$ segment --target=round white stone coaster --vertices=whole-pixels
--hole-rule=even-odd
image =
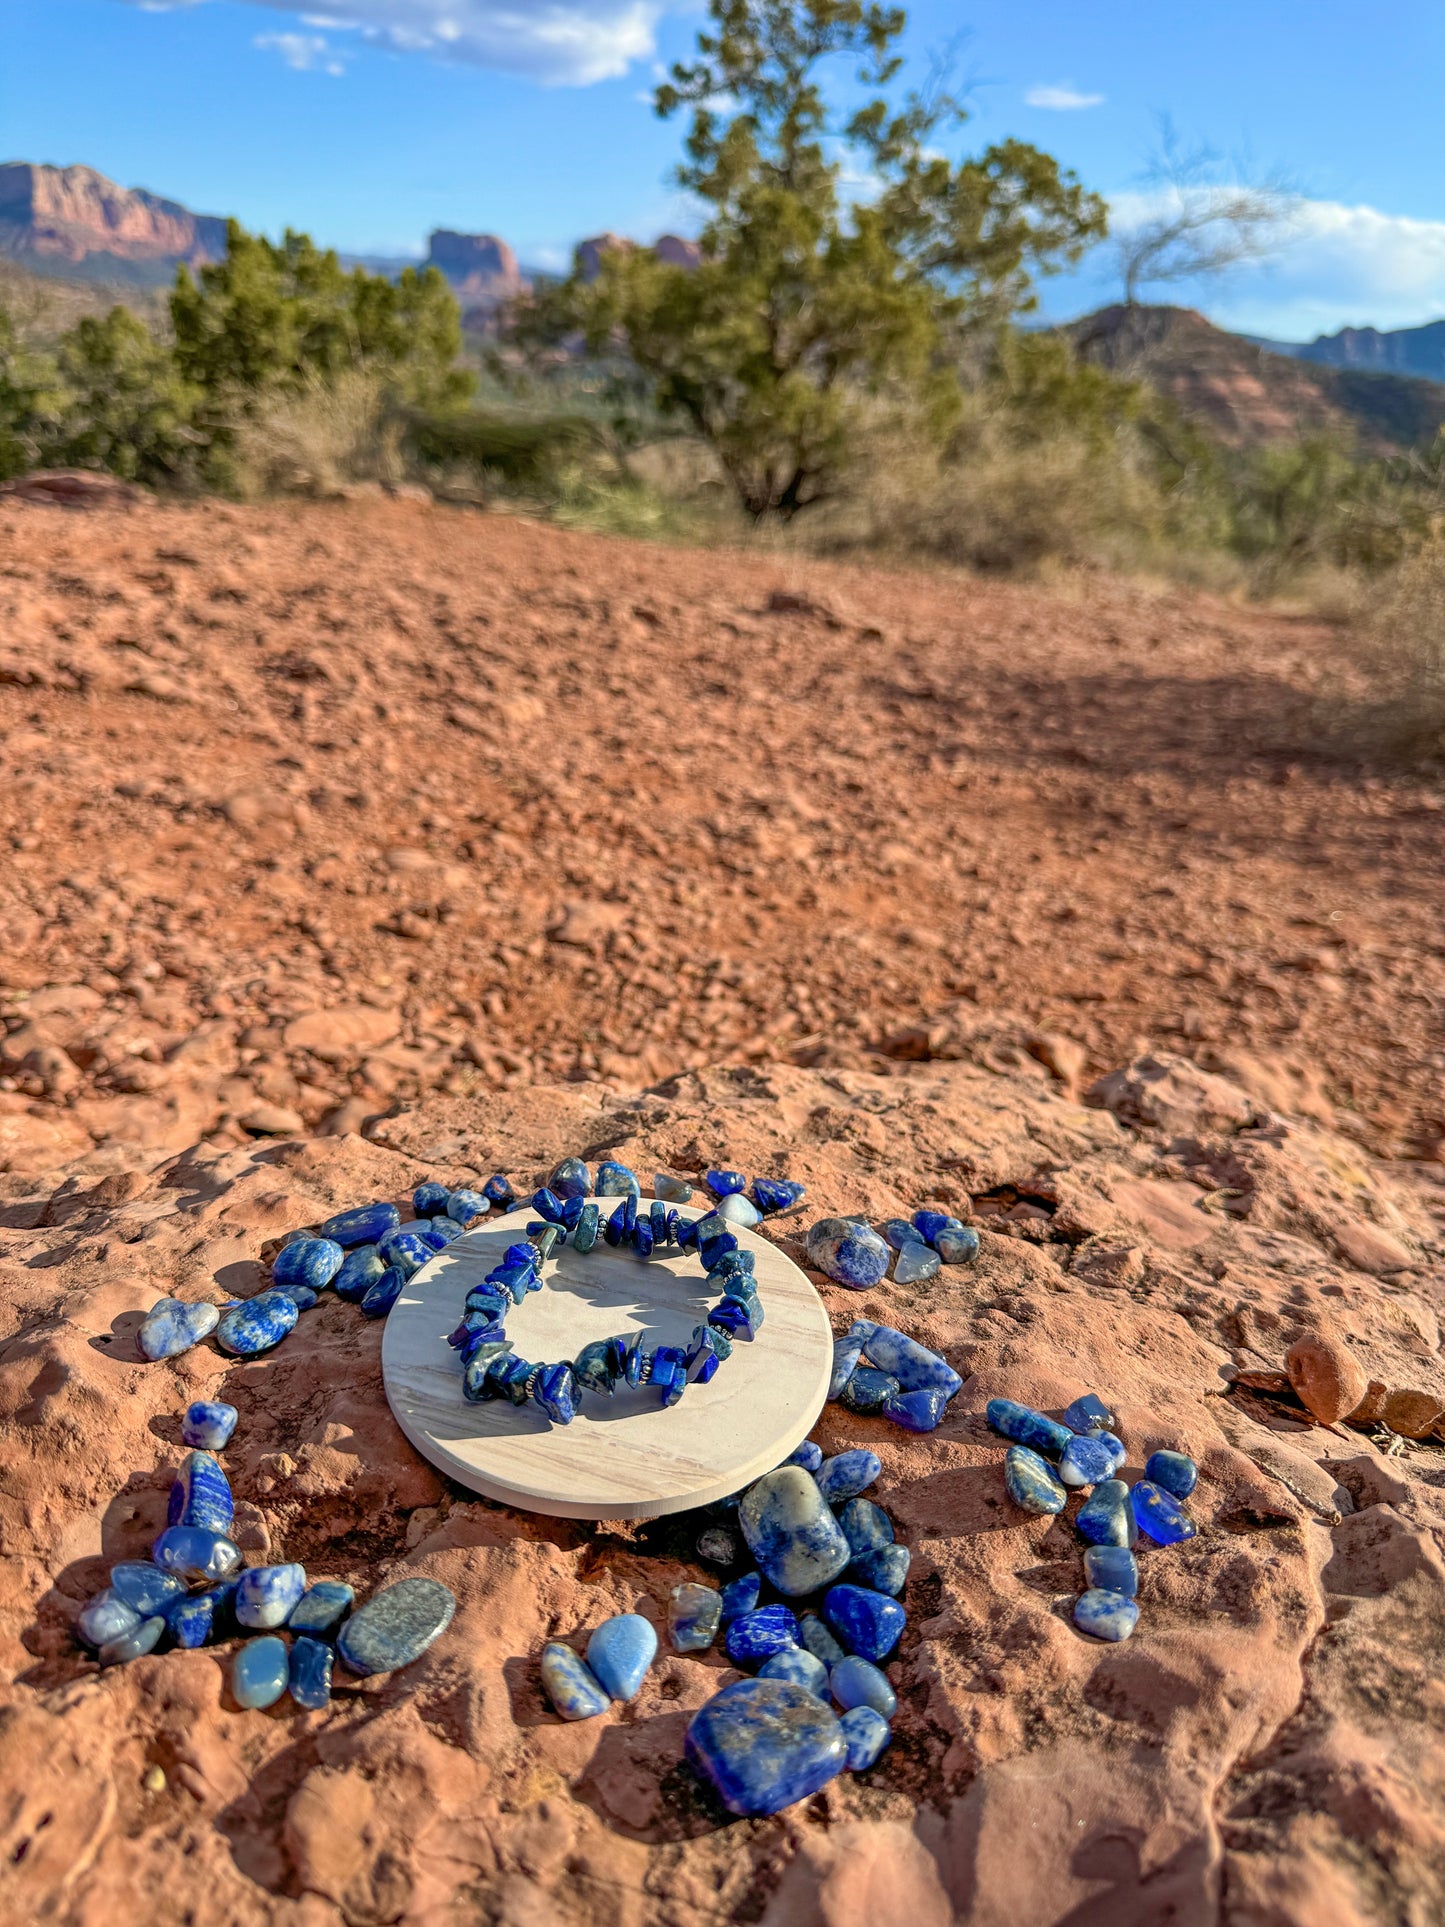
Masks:
[[[538,1215],[527,1205],[503,1217],[484,1219],[410,1279],[385,1322],[382,1357],[386,1394],[398,1424],[418,1450],[448,1476],[493,1499],[528,1511],[579,1519],[659,1517],[729,1496],[780,1463],[807,1437],[824,1403],[832,1366],[832,1333],[826,1310],[806,1275],[769,1241],[733,1225],[740,1247],[753,1251],[765,1320],[754,1341],[739,1340],[708,1385],[689,1385],[678,1404],[663,1409],[651,1388],[621,1389],[611,1398],[583,1392],[572,1424],[555,1426],[531,1403],[519,1408],[504,1399],[471,1404],[463,1398],[460,1359],[445,1340],[463,1316],[465,1299]],[[535,1363],[570,1361],[588,1341],[643,1332],[649,1344],[685,1345],[721,1293],[706,1280],[696,1253],[675,1250],[644,1262],[631,1251],[609,1248],[600,1234],[593,1250],[580,1256],[568,1244],[544,1266],[544,1285],[508,1313],[505,1330],[517,1354]],[[605,1221],[620,1199],[597,1199]],[[707,1207],[685,1206],[684,1216],[702,1216]]]

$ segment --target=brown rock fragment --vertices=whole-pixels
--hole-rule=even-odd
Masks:
[[[1365,1397],[1368,1381],[1366,1373],[1338,1336],[1316,1332],[1303,1335],[1288,1350],[1285,1361],[1292,1386],[1308,1410],[1323,1424],[1330,1425],[1354,1411]]]
[[[1445,1401],[1426,1391],[1404,1389],[1390,1393],[1384,1403],[1381,1415],[1384,1424],[1392,1431],[1406,1438],[1419,1439],[1427,1437],[1445,1414]]]

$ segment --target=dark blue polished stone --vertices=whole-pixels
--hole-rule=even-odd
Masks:
[[[291,1631],[319,1637],[333,1631],[354,1601],[354,1590],[348,1583],[332,1580],[321,1580],[311,1584],[291,1613],[286,1625]]]
[[[685,1742],[686,1757],[693,1770],[713,1788],[726,1808],[739,1815],[769,1815],[812,1795],[843,1771],[849,1756],[844,1730],[830,1708],[805,1688],[789,1681],[754,1679],[734,1682],[708,1701],[690,1721]]]
[[[1084,1553],[1084,1571],[1088,1587],[1134,1596],[1138,1592],[1138,1567],[1135,1554],[1126,1547],[1109,1545],[1090,1545]]]
[[[451,1236],[433,1229],[429,1223],[425,1228],[419,1230],[414,1234],[434,1255],[443,1251],[451,1241]]]
[[[1058,1457],[1075,1435],[1067,1428],[1038,1411],[1008,1399],[997,1398],[987,1401],[986,1416],[988,1425],[1008,1439],[1051,1457]]]
[[[630,1192],[622,1195],[621,1201],[608,1216],[603,1227],[604,1238],[609,1247],[617,1248],[630,1243],[637,1218],[637,1197]]]
[[[707,1324],[695,1328],[684,1358],[684,1371],[688,1383],[707,1384],[715,1374],[722,1360],[731,1354],[732,1342],[728,1334]]]
[[[847,1766],[853,1772],[864,1772],[875,1763],[891,1741],[891,1728],[887,1720],[871,1706],[856,1706],[844,1713],[839,1722],[847,1748]]]
[[[640,1196],[640,1186],[635,1173],[628,1167],[613,1160],[606,1160],[599,1164],[596,1176],[595,1194],[600,1197],[631,1195],[635,1201]]]
[[[501,1359],[509,1356],[512,1350],[510,1341],[503,1339],[482,1346],[469,1357],[463,1375],[463,1396],[470,1402],[482,1402],[502,1395],[502,1388],[493,1375],[492,1368]]]
[[[571,1423],[576,1414],[576,1403],[579,1391],[577,1379],[570,1363],[562,1362],[543,1366],[533,1385],[532,1398],[542,1412],[556,1424],[565,1425]]]
[[[767,1215],[791,1209],[805,1196],[805,1186],[801,1183],[788,1180],[773,1180],[760,1178],[754,1180],[751,1195],[759,1210]]]
[[[1115,1642],[1129,1638],[1137,1625],[1140,1609],[1136,1599],[1121,1592],[1099,1589],[1090,1589],[1082,1594],[1075,1604],[1073,1614],[1075,1624],[1083,1631],[1099,1639]]]
[[[1198,1528],[1187,1516],[1171,1493],[1151,1481],[1141,1480],[1131,1489],[1130,1500],[1133,1516],[1138,1528],[1157,1543],[1164,1545],[1175,1544],[1195,1536]]]
[[[881,1462],[875,1452],[865,1448],[854,1448],[826,1460],[816,1475],[817,1488],[830,1505],[837,1506],[855,1497],[876,1481],[881,1471]]]
[[[404,1579],[376,1594],[344,1623],[336,1647],[347,1667],[362,1676],[391,1671],[411,1663],[435,1641],[451,1622],[457,1601],[448,1588],[433,1579],[420,1576]]]
[[[787,1462],[799,1465],[805,1470],[815,1474],[823,1462],[822,1448],[814,1441],[808,1440],[796,1448]]]
[[[646,1261],[651,1257],[654,1247],[654,1237],[650,1217],[638,1217],[633,1227],[631,1235],[631,1242],[639,1257]]]
[[[907,1548],[895,1543],[882,1546],[855,1559],[848,1569],[848,1577],[861,1586],[896,1597],[903,1590],[912,1558]]]
[[[940,1390],[950,1400],[961,1387],[962,1381],[958,1373],[938,1354],[919,1344],[900,1331],[883,1325],[873,1325],[864,1342],[864,1353],[870,1364],[897,1378],[904,1391],[925,1390]]]
[[[895,1598],[858,1586],[845,1584],[832,1587],[825,1596],[823,1611],[831,1630],[850,1651],[874,1662],[883,1660],[896,1646],[906,1623],[906,1614]]]
[[[170,1631],[178,1647],[195,1649],[220,1635],[229,1626],[237,1583],[233,1580],[203,1592],[180,1597],[171,1603],[164,1613]]]
[[[168,1297],[157,1302],[138,1329],[137,1344],[143,1356],[154,1361],[176,1356],[194,1346],[216,1329],[220,1316],[218,1308],[214,1304],[179,1301]]]
[[[827,1395],[828,1400],[838,1399],[859,1363],[862,1349],[861,1340],[846,1338],[835,1338],[833,1346],[833,1365]]]
[[[842,1572],[851,1558],[850,1548],[814,1477],[796,1466],[784,1465],[760,1479],[744,1494],[739,1506],[739,1524],[758,1565],[778,1592],[793,1598],[822,1589]]]
[[[746,1191],[748,1180],[743,1173],[729,1169],[710,1169],[704,1173],[704,1182],[717,1198]]]
[[[332,1241],[348,1250],[361,1245],[377,1243],[401,1224],[400,1215],[395,1206],[388,1203],[373,1203],[336,1214],[319,1227],[319,1237]],[[418,1217],[430,1214],[418,1208]],[[419,1188],[418,1195],[427,1187]]]
[[[933,1207],[924,1207],[914,1213],[912,1220],[913,1227],[924,1240],[931,1245],[935,1244],[940,1233],[947,1230],[961,1230],[965,1228],[956,1216]]]
[[[379,1255],[388,1268],[400,1268],[406,1278],[410,1276],[430,1261],[435,1254],[430,1246],[416,1233],[403,1228],[388,1235],[378,1246]]]
[[[755,1271],[755,1253],[731,1246],[721,1252],[709,1267],[709,1280],[720,1289],[724,1288],[727,1282],[741,1274],[746,1274],[750,1281]]]
[[[945,1415],[948,1397],[941,1389],[890,1390],[879,1408],[883,1416],[904,1429],[919,1433],[935,1430]]]
[[[548,1188],[557,1196],[563,1199],[573,1198],[586,1200],[592,1189],[590,1173],[587,1164],[577,1157],[568,1157],[559,1162],[549,1177]]]
[[[790,1608],[780,1603],[759,1607],[732,1620],[727,1626],[725,1645],[730,1658],[741,1663],[760,1661],[797,1644],[798,1621]]]
[[[293,1702],[308,1710],[320,1710],[330,1702],[333,1655],[331,1645],[306,1635],[294,1639],[289,1656],[288,1685]]]
[[[271,1281],[274,1286],[304,1285],[319,1293],[332,1281],[343,1263],[345,1254],[340,1244],[329,1237],[304,1238],[284,1247],[273,1260]]]
[[[1145,1478],[1178,1499],[1187,1498],[1193,1491],[1198,1479],[1198,1468],[1194,1461],[1182,1453],[1169,1450],[1160,1450],[1151,1454],[1144,1468]]]
[[[763,1311],[760,1302],[740,1299],[729,1295],[709,1311],[707,1321],[710,1326],[732,1338],[751,1342],[763,1321]]]
[[[1064,1412],[1064,1422],[1077,1434],[1088,1435],[1114,1429],[1115,1420],[1109,1409],[1098,1395],[1091,1392],[1082,1395],[1071,1403]]]
[[[232,1662],[231,1683],[233,1696],[242,1708],[257,1710],[274,1705],[286,1692],[289,1678],[289,1655],[286,1641],[277,1636],[268,1635],[246,1641],[238,1650]]]
[[[1093,1485],[1113,1477],[1124,1461],[1124,1449],[1111,1432],[1101,1432],[1097,1434],[1074,1436],[1064,1449],[1058,1464],[1058,1477],[1064,1485],[1074,1488]]]
[[[890,1395],[901,1393],[901,1388],[896,1378],[873,1367],[859,1364],[841,1388],[841,1402],[849,1409],[862,1415],[872,1415],[880,1413]],[[942,1395],[924,1394],[925,1398],[936,1396],[939,1401],[939,1412],[941,1417],[944,1403]]]
[[[872,1501],[862,1498],[853,1498],[840,1510],[839,1523],[849,1544],[855,1561],[893,1542],[894,1530],[887,1513]]]
[[[360,1308],[363,1315],[369,1318],[383,1318],[387,1316],[399,1297],[406,1284],[406,1275],[401,1266],[391,1265],[368,1289],[360,1302]]]
[[[896,1218],[885,1221],[881,1228],[881,1234],[895,1252],[899,1252],[908,1244],[926,1245],[927,1241],[917,1227],[909,1220]]]
[[[375,1245],[365,1245],[350,1251],[336,1275],[333,1285],[337,1295],[346,1300],[358,1301],[384,1273],[386,1266]]]
[[[486,1180],[482,1187],[482,1194],[486,1199],[491,1209],[506,1212],[515,1202],[515,1193],[508,1178],[501,1174],[495,1174]]]
[[[1112,1479],[1096,1485],[1075,1519],[1075,1526],[1081,1537],[1091,1544],[1132,1547],[1136,1540],[1136,1528],[1127,1486],[1122,1480]]]
[[[110,1588],[143,1619],[162,1612],[186,1591],[184,1579],[149,1562],[120,1562],[110,1571]]]
[[[654,1351],[650,1383],[659,1395],[659,1402],[664,1408],[672,1406],[680,1400],[688,1382],[686,1368],[686,1351],[681,1347],[660,1346]]]
[[[430,1231],[434,1239],[439,1239],[443,1248],[464,1235],[467,1228],[449,1217],[442,1216],[429,1219]]]
[[[213,1582],[224,1579],[237,1570],[242,1562],[239,1548],[224,1536],[199,1527],[173,1526],[165,1529],[152,1544],[152,1558],[158,1567],[190,1584]]]
[[[762,1578],[759,1572],[753,1571],[742,1575],[722,1589],[721,1595],[722,1601],[720,1623],[724,1628],[735,1619],[756,1609],[761,1594]]]
[[[292,1284],[292,1285],[271,1288],[290,1298],[296,1306],[299,1314],[314,1308],[319,1301],[319,1294],[309,1286]]]
[[[217,1533],[228,1533],[234,1518],[234,1500],[225,1474],[216,1459],[207,1452],[193,1451],[184,1460],[172,1485],[168,1506],[168,1525],[200,1526]]]
[[[546,1222],[570,1229],[565,1208],[567,1201],[548,1188],[543,1187],[532,1196],[531,1205]],[[576,1200],[577,1210],[572,1222],[580,1215],[581,1199]]]
[[[216,1329],[217,1342],[224,1351],[236,1356],[253,1356],[273,1348],[294,1328],[299,1318],[298,1308],[290,1297],[279,1291],[265,1291],[253,1298],[235,1305],[222,1314]]]
[[[808,1231],[806,1249],[808,1262],[836,1282],[855,1290],[867,1290],[879,1284],[887,1274],[890,1253],[886,1242],[868,1226],[854,1220],[834,1217],[820,1221]]]
[[[451,1195],[449,1188],[435,1181],[425,1181],[415,1188],[412,1198],[413,1211],[417,1218],[429,1217],[446,1211]]]
[[[614,1336],[586,1344],[578,1354],[573,1367],[580,1388],[611,1396],[624,1373],[627,1347],[623,1338]]]
[[[658,1201],[654,1201],[649,1208],[649,1219],[654,1251],[663,1248],[673,1241],[675,1234],[676,1212],[669,1213],[666,1205]]]

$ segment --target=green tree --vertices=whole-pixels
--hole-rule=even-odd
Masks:
[[[28,347],[8,310],[0,306],[0,480],[7,480],[39,464],[44,458],[63,410],[64,396],[53,358]]]
[[[1032,277],[1070,262],[1105,231],[1104,205],[1045,153],[1011,140],[970,159],[949,160],[938,142],[966,116],[943,87],[897,95],[903,10],[856,0],[710,0],[711,28],[699,34],[697,60],[676,66],[655,97],[660,117],[692,110],[678,181],[709,207],[696,269],[666,266],[647,250],[610,251],[593,282],[580,273],[540,293],[518,318],[515,338],[534,350],[580,335],[599,354],[621,346],[651,384],[656,401],[712,444],[748,513],[787,517],[837,491],[862,414],[876,397],[907,405],[920,432],[943,436],[957,411],[959,342],[967,332],[1033,306]],[[835,58],[853,62],[866,99],[839,124],[830,113],[821,70]],[[873,189],[867,198],[845,195],[845,167],[863,173]]]
[[[132,312],[117,306],[102,319],[85,317],[59,341],[58,363],[65,393],[48,458],[70,466],[104,468],[128,480],[175,483],[190,464],[199,440],[193,421],[201,391],[179,373],[170,352]]]

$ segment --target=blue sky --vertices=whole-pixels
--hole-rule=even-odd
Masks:
[[[431,226],[501,232],[530,261],[561,262],[576,237],[609,227],[646,239],[692,219],[666,178],[677,152],[677,128],[656,122],[646,101],[658,64],[688,52],[701,10],[694,0],[305,0],[286,6],[215,0],[8,0],[0,88],[0,157],[87,163],[116,178],[274,233],[289,223],[352,252],[418,253]],[[1403,327],[1445,315],[1445,172],[1438,141],[1445,65],[1445,9],[1438,0],[1388,0],[1367,17],[1343,0],[1064,0],[913,0],[907,45],[918,57],[962,34],[958,59],[974,108],[971,143],[1013,134],[1050,148],[1105,195],[1130,205],[1160,113],[1246,167],[1286,172],[1305,196],[1293,242],[1272,262],[1184,295],[1230,326],[1297,339],[1351,322]],[[1046,294],[1049,313],[1074,312],[1110,294],[1103,258]]]

